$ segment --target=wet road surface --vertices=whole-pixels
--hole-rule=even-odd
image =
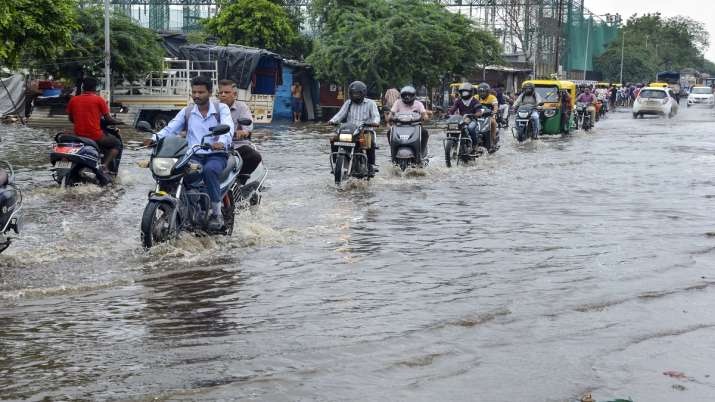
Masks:
[[[715,394],[715,223],[711,214],[715,203],[715,117],[711,110],[683,110],[677,118],[633,120],[628,112],[614,113],[591,133],[518,144],[504,131],[501,150],[470,167],[445,168],[440,152],[442,134],[433,130],[430,147],[435,158],[426,171],[401,175],[387,165],[384,135],[377,155],[382,170],[371,184],[351,183],[337,191],[329,173],[325,127],[274,125],[258,144],[271,173],[262,206],[240,213],[233,238],[198,238],[190,236],[145,252],[140,247],[139,224],[148,191],[154,186],[149,172],[135,164],[148,156],[146,151],[125,151],[120,186],[107,191],[86,187],[65,191],[55,187],[47,170],[51,133],[35,129],[0,126],[0,157],[15,163],[25,192],[26,222],[24,236],[0,257],[0,400],[245,400],[574,401],[590,390],[597,401],[631,397],[635,401],[706,401]],[[668,371],[684,372],[685,377],[663,375]]]

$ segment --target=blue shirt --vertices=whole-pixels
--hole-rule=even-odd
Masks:
[[[187,132],[188,152],[192,149],[194,145],[200,145],[204,136],[210,132],[210,129],[218,125],[215,106],[213,101],[210,101],[207,116],[203,117],[199,111],[198,106],[194,105],[191,109]],[[231,131],[220,136],[209,137],[204,140],[204,143],[209,144],[217,142],[221,142],[229,149],[233,137],[234,129],[234,124],[229,107],[218,102],[221,123],[229,126]],[[167,126],[157,133],[155,140],[160,139],[168,135],[176,135],[183,131],[186,120],[185,115],[185,107],[167,124]],[[197,154],[213,152],[211,151],[199,150]]]

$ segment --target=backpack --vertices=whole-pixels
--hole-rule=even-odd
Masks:
[[[191,114],[191,109],[196,105],[189,105],[184,108],[184,115],[185,119],[184,130],[188,134],[189,121]],[[215,101],[211,100],[210,102],[214,105],[215,113],[212,114],[215,118],[219,125],[221,123],[221,119],[219,107],[220,107],[220,102]]]

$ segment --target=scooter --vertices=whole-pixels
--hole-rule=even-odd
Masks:
[[[343,123],[338,126],[336,140],[331,144],[332,150],[330,158],[331,167],[336,185],[340,185],[346,177],[352,177],[369,180],[370,176],[368,167],[367,150],[376,138],[375,131],[363,124],[357,125],[350,123]]]
[[[211,229],[208,224],[211,212],[211,205],[206,186],[201,178],[202,165],[191,160],[199,150],[211,150],[210,145],[204,143],[205,138],[227,134],[230,130],[230,126],[220,123],[204,137],[201,144],[189,149],[186,138],[175,136],[164,137],[157,142],[152,152],[149,163],[149,167],[157,184],[155,190],[151,192],[141,220],[141,237],[143,246],[147,249],[155,245],[175,238],[183,231],[212,235],[216,234],[231,235],[233,231],[236,206],[244,196],[239,178],[242,161],[239,156],[231,152],[219,151],[227,154],[227,165],[220,177],[220,189],[224,226],[218,229]],[[141,131],[153,133],[148,122],[140,121],[136,126]],[[239,121],[241,125],[250,125],[250,121],[246,123]],[[260,184],[255,190],[260,190]]]
[[[13,238],[11,231],[15,233],[15,235],[19,235],[22,227],[23,214],[22,213],[22,194],[19,188],[15,184],[15,175],[12,166],[7,162],[1,162],[7,169],[0,167],[0,254],[9,247]]]
[[[69,187],[81,184],[95,184],[101,186],[105,186],[112,183],[118,172],[122,154],[122,148],[110,166],[109,175],[104,174],[100,168],[103,155],[100,153],[100,149],[96,142],[88,138],[65,133],[58,133],[55,137],[55,143],[50,154],[50,161],[52,165],[50,169],[53,178],[61,187]],[[113,126],[105,126],[104,130],[105,134],[115,136],[122,144],[122,139],[117,128]]]
[[[398,113],[393,117],[394,125],[390,131],[390,139],[391,157],[392,163],[404,171],[409,167],[417,167],[422,168],[427,166],[429,162],[426,153],[428,149],[422,149],[422,132],[421,115],[417,113]]]

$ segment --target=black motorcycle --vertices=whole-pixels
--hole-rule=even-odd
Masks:
[[[11,245],[12,237],[11,230],[17,235],[20,233],[22,225],[22,193],[15,183],[15,175],[12,166],[6,162],[1,162],[6,168],[0,167],[0,254]]]
[[[390,131],[390,139],[391,157],[392,163],[404,171],[409,167],[425,167],[429,162],[426,154],[427,150],[422,148],[422,132],[421,115],[418,113],[399,113],[393,116],[394,125]]]
[[[367,151],[376,138],[375,131],[363,124],[357,125],[350,123],[341,123],[337,130],[336,140],[331,144],[332,148],[330,160],[332,170],[336,184],[340,185],[345,178],[350,177],[369,180],[370,176],[368,166]]]
[[[584,102],[578,102],[576,105],[576,109],[577,129],[583,129],[584,131],[588,131],[593,127],[592,114],[588,110],[589,104]]]
[[[102,172],[101,168],[103,156],[97,143],[91,139],[65,133],[57,133],[50,156],[52,177],[60,186],[69,187],[81,184],[93,184],[101,186],[105,186],[112,183],[113,179],[117,175],[122,155],[122,149],[109,167],[109,176]],[[104,134],[115,136],[123,144],[118,128],[111,126],[104,126]]]
[[[226,134],[230,131],[230,126],[220,123],[202,139],[202,144],[189,149],[186,138],[175,136],[168,136],[161,139],[155,144],[149,163],[149,167],[157,184],[155,190],[149,193],[149,199],[143,214],[141,224],[141,235],[143,246],[149,248],[159,243],[174,239],[184,230],[198,234],[216,234],[231,235],[233,231],[236,205],[245,197],[239,177],[242,161],[238,155],[223,151],[215,152],[228,154],[227,165],[220,177],[220,187],[224,225],[221,229],[211,229],[208,224],[212,208],[206,186],[201,178],[202,165],[191,160],[198,150],[211,150],[210,144],[204,144],[204,138]],[[141,120],[136,127],[142,131],[152,133],[149,123]],[[250,125],[250,121],[238,121],[243,125]]]
[[[468,114],[466,115],[453,115],[449,117],[447,121],[446,138],[443,139],[443,144],[445,155],[445,163],[447,167],[451,167],[453,159],[457,165],[461,163],[465,164],[476,159],[480,154],[473,152],[473,144],[469,132],[468,126],[474,119],[474,115]]]
[[[543,110],[541,105],[536,106],[532,105],[520,105],[516,111],[515,122],[515,127],[512,128],[514,137],[516,138],[518,142],[522,142],[529,138],[536,140],[540,134],[532,121],[531,116],[535,110],[539,112],[541,121],[543,121],[541,114]]]

